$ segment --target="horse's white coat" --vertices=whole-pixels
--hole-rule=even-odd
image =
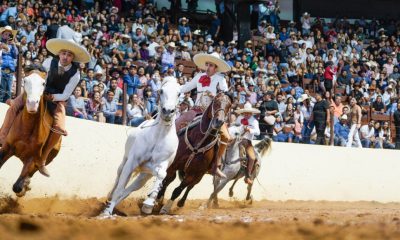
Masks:
[[[132,192],[137,190],[144,186],[147,181],[153,176],[155,176],[155,181],[153,187],[150,191],[147,198],[144,203],[143,211],[151,214],[151,210],[155,203],[155,199],[161,186],[161,184],[166,175],[166,170],[175,157],[178,146],[178,139],[175,126],[175,110],[177,105],[179,93],[179,86],[175,78],[171,77],[167,77],[163,81],[160,94],[159,113],[158,117],[154,120],[145,121],[137,128],[130,129],[128,133],[128,138],[125,145],[125,153],[121,164],[118,170],[118,174],[113,188],[109,196],[109,202],[107,208],[103,211],[103,215],[107,216],[111,215],[115,206],[117,205]],[[139,174],[133,182],[127,187],[128,182],[133,172],[139,172]]]

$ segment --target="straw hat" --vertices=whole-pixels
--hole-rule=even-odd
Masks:
[[[148,17],[144,19],[143,18],[143,23],[146,24],[150,23],[150,22],[154,24],[155,24],[156,20],[154,18]]]
[[[251,103],[247,102],[246,105],[245,103],[243,109],[239,109],[235,111],[237,114],[248,113],[255,114],[259,114],[260,112],[261,111],[252,107]]]
[[[210,42],[212,45],[214,42],[214,40],[210,39],[212,38],[208,38],[207,37],[206,42]]]
[[[13,30],[11,26],[7,26],[5,27],[0,28],[0,34],[2,34],[2,33],[7,31],[11,33],[15,39],[15,37],[18,31],[17,30]]]
[[[217,70],[220,72],[227,72],[231,70],[231,67],[222,59],[220,57],[218,53],[215,52],[211,54],[201,53],[200,53],[194,56],[193,59],[194,62],[199,68],[206,69],[206,62],[210,62],[216,65],[218,68]]]
[[[267,30],[271,28],[272,28],[272,32],[274,32],[274,27],[271,25],[266,28]]]
[[[301,97],[296,101],[298,102],[302,102],[308,99],[310,99],[310,96],[307,94],[302,94]]]
[[[188,24],[189,21],[190,20],[185,17],[183,17],[179,19],[179,23],[183,22],[181,21],[186,21]]]
[[[345,114],[341,116],[340,119],[341,120],[348,120],[348,118],[346,114]]]
[[[175,42],[168,42],[170,43],[166,44],[168,48],[169,47],[176,48]]]
[[[46,47],[52,54],[57,55],[58,55],[61,50],[67,50],[73,53],[74,57],[73,61],[76,62],[81,63],[85,63],[89,62],[90,58],[90,56],[86,49],[82,47],[76,43],[72,40],[60,39],[56,38],[58,39],[51,39],[46,42]]]

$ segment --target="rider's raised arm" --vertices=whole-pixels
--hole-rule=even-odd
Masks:
[[[196,88],[197,86],[197,84],[201,74],[197,74],[191,81],[186,83],[182,86],[181,87],[180,91],[181,93],[185,93],[190,91]]]

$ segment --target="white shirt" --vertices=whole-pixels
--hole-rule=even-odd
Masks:
[[[373,126],[370,130],[369,128],[369,125],[363,125],[360,129],[360,136],[361,134],[360,138],[363,139],[369,139],[375,135],[375,130]]]
[[[70,97],[73,92],[75,88],[78,84],[80,80],[80,74],[79,69],[71,78],[65,88],[62,94],[53,94],[54,100],[55,101],[66,101]],[[50,70],[51,62],[53,58],[51,56],[44,61],[42,65],[45,70],[47,71],[47,74]],[[63,67],[64,69],[64,71],[69,71],[72,66],[72,64],[69,65],[65,67],[61,66],[59,62],[58,63],[58,67]]]
[[[181,93],[185,93],[197,88],[197,95],[195,105],[196,106],[208,107],[208,104],[212,102],[210,100],[207,105],[206,102],[210,99],[203,99],[208,97],[203,95],[207,90],[215,96],[217,93],[217,87],[219,88],[218,89],[225,92],[228,91],[228,86],[224,76],[218,73],[215,74],[210,77],[211,81],[210,85],[209,86],[205,86],[203,87],[201,83],[199,83],[200,78],[205,75],[207,74],[205,73],[199,73],[189,82],[188,82],[181,87]]]
[[[260,133],[259,125],[258,121],[253,117],[255,116],[251,116],[248,120],[249,125],[248,123],[247,127],[248,127],[250,131],[245,133],[243,136],[244,139],[247,139],[251,141],[253,140],[254,136],[258,136]],[[242,115],[237,118],[236,123],[238,126],[240,123],[242,130],[241,128],[241,133],[244,132],[244,127],[245,127],[242,123],[241,125],[241,120],[245,117],[243,116]]]

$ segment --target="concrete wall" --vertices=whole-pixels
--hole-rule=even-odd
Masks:
[[[352,201],[362,200],[387,202],[400,201],[399,189],[400,157],[400,151],[330,147],[293,144],[274,143],[271,153],[263,159],[261,172],[258,180],[255,184],[253,194],[255,199],[284,200],[329,200]],[[31,183],[32,189],[26,196],[27,198],[51,196],[57,195],[63,198],[76,197],[82,198],[95,197],[105,197],[112,186],[123,154],[123,148],[126,137],[126,128],[121,126],[91,122],[68,117],[67,124],[69,136],[64,138],[60,154],[49,167],[52,176],[48,179],[39,174],[34,176]],[[0,194],[12,194],[12,185],[19,175],[22,165],[18,159],[12,157],[0,170]],[[203,199],[208,197],[212,190],[211,176],[205,176],[200,184],[193,189],[189,198],[194,199]],[[245,197],[245,185],[242,180],[238,184],[235,192],[237,197]],[[2,122],[7,107],[0,103],[0,122]],[[138,192],[132,196],[142,196],[146,195],[146,189]],[[219,197],[228,198],[226,188]],[[170,193],[176,185],[176,182],[171,185]]]

